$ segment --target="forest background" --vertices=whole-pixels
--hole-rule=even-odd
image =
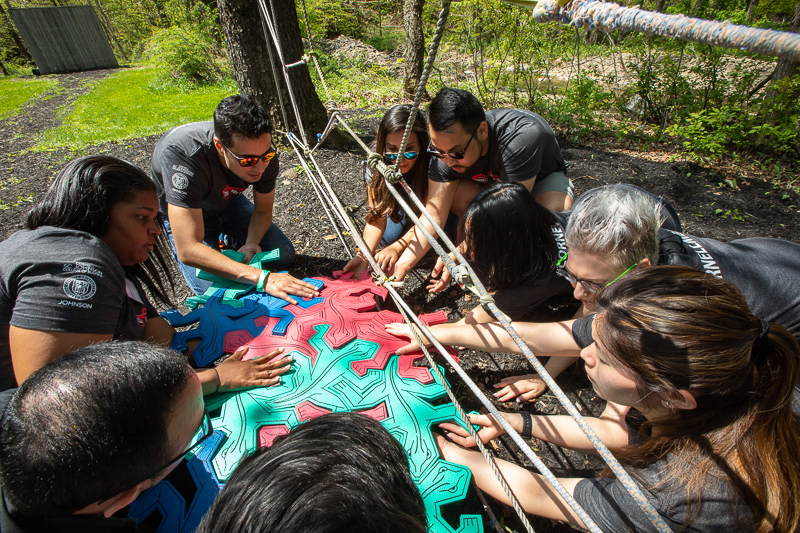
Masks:
[[[453,4],[437,67],[427,87],[432,94],[442,85],[460,86],[476,93],[487,108],[504,107],[528,108],[544,116],[560,134],[578,140],[613,138],[643,151],[658,146],[677,156],[712,166],[723,161],[760,173],[777,184],[794,188],[800,183],[800,78],[796,62],[619,30],[608,34],[555,23],[541,25],[533,21],[530,10],[493,0],[465,0]],[[208,100],[237,91],[223,29],[214,0],[91,0],[121,65],[143,67],[134,76],[152,92],[179,99],[186,95],[208,94]],[[410,44],[403,18],[416,8],[427,41],[432,35],[440,7],[438,2],[415,0],[309,0],[304,4],[295,2],[302,36],[310,35],[334,101],[342,108],[384,107],[397,102],[414,87],[401,74]],[[0,118],[5,118],[25,101],[53,89],[45,77],[31,77],[32,62],[8,15],[8,8],[85,4],[84,0],[4,0],[0,10],[0,59],[4,75],[0,89]],[[654,0],[641,8],[780,30],[799,31],[800,3],[795,0]],[[161,123],[154,125],[136,124],[118,131],[106,131],[98,125],[95,137],[53,136],[36,145],[41,149],[146,135],[168,129]],[[343,36],[367,44],[348,55],[332,55],[326,43]],[[370,50],[386,53],[394,62],[373,61]],[[324,103],[321,84],[315,78],[315,87]],[[309,16],[306,29],[303,7]]]

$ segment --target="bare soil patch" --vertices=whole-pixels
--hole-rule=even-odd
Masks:
[[[612,139],[597,138],[590,144],[573,144],[567,137],[559,139],[578,192],[613,182],[633,183],[665,198],[677,209],[688,233],[723,240],[760,236],[776,237],[800,242],[796,229],[800,199],[793,191],[777,188],[750,172],[733,166],[703,167],[676,158],[664,151],[643,152]],[[34,101],[18,116],[0,123],[0,240],[21,228],[29,205],[38,200],[60,168],[71,159],[89,153],[102,153],[122,158],[149,170],[151,155],[159,135],[95,146],[80,152],[65,150],[40,153],[26,152],[40,132],[60,124],[57,109],[83,93],[86,83],[110,74],[108,70],[58,76],[63,90],[51,99]],[[344,266],[347,257],[333,231],[306,176],[299,175],[293,153],[280,153],[282,174],[278,181],[274,220],[295,244],[299,257],[291,272],[299,276],[327,275]],[[316,155],[324,173],[343,202],[361,225],[367,210],[363,187],[363,155],[357,152],[322,149]],[[475,301],[455,287],[431,297],[423,290],[434,260],[430,256],[409,276],[403,292],[418,313],[444,309],[452,322],[475,305]],[[461,353],[461,363],[480,385],[491,392],[493,384],[503,377],[530,372],[529,364],[517,356],[466,351]],[[602,465],[592,456],[563,451],[544,443],[534,443],[546,463],[558,475],[590,475]],[[570,370],[557,379],[569,397],[586,414],[599,414],[603,406],[579,369]],[[358,130],[372,132],[377,128],[376,108],[344,111],[349,122]],[[535,401],[521,407],[536,413],[564,413],[552,394],[547,393]],[[447,376],[468,410],[480,407],[451,372]],[[572,528],[538,519],[533,522],[537,532],[567,531]],[[524,462],[514,445],[501,439],[499,455]],[[179,273],[174,280],[180,297],[189,294]],[[498,406],[508,411],[521,408],[514,403]],[[505,524],[519,530],[514,518],[508,517]]]

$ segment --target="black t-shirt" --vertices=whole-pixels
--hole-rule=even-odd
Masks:
[[[498,109],[486,111],[486,119],[489,129],[488,152],[463,174],[450,169],[443,160],[431,157],[429,176],[432,181],[445,182],[463,178],[469,178],[481,184],[490,184],[498,182],[520,182],[535,177],[539,180],[544,179],[553,172],[565,172],[566,166],[553,130],[542,117],[529,111],[513,109]]]
[[[787,328],[796,339],[800,340],[800,244],[772,238],[755,238],[736,240],[727,243],[710,239],[696,237],[663,228],[659,233],[660,247],[659,265],[685,266],[704,271],[734,284],[743,295],[752,313],[758,318],[779,324]],[[581,349],[591,344],[591,330],[593,315],[576,321],[573,327],[573,336]]]
[[[127,278],[114,253],[99,239],[85,232],[44,226],[31,231],[19,231],[0,244],[0,391],[16,385],[9,345],[9,325],[31,330],[94,334],[112,334],[114,339],[129,340],[142,340],[147,320],[159,315],[154,307],[150,304],[138,282]]]
[[[166,133],[159,141],[154,150],[151,167],[151,177],[156,184],[159,192],[160,211],[166,217],[168,204],[192,209],[201,208],[206,214],[215,214],[224,210],[232,199],[246,190],[251,184],[234,174],[223,165],[213,142],[214,132],[213,122],[197,122],[176,127]],[[254,191],[264,194],[274,191],[279,169],[279,164],[277,156],[269,162],[260,180],[253,185]]]

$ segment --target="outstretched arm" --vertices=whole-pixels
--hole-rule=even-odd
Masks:
[[[471,325],[443,324],[430,327],[431,331],[439,342],[445,345],[457,345],[489,352],[503,352],[521,354],[521,350],[501,325],[496,323],[484,323]],[[514,323],[514,328],[521,338],[535,354],[554,356],[577,356],[580,348],[573,338],[571,330],[573,320],[561,322],[549,323]],[[398,337],[414,338],[407,324],[394,323],[387,325],[386,331]],[[397,354],[405,354],[420,348],[413,339],[410,344],[398,350]],[[431,343],[423,336],[427,346]]]

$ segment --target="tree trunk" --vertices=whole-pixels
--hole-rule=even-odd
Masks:
[[[404,78],[403,83],[404,91],[410,95],[414,95],[418,83],[421,77],[424,65],[425,51],[425,39],[423,31],[421,18],[425,0],[404,0],[403,7],[403,14],[404,24],[407,36],[404,60]]]
[[[666,2],[666,0],[656,0],[655,7],[655,11],[658,12],[663,13],[664,11],[664,5]]]
[[[297,123],[276,50],[272,47],[272,55],[275,61],[279,88],[285,107],[286,122],[283,115],[270,60],[271,39],[268,41],[263,29],[257,0],[217,0],[218,9],[235,75],[241,93],[255,99],[268,111],[280,130],[299,134]],[[314,145],[317,133],[323,131],[327,123],[327,114],[324,106],[318,97],[311,79],[308,66],[302,65],[288,70],[297,105],[309,144]],[[290,0],[272,0],[266,7],[273,6],[279,17],[275,24],[280,46],[287,65],[300,60],[303,54],[301,35],[294,2]]]
[[[9,73],[1,60],[0,62],[0,70],[2,70],[3,75],[8,76],[9,74]]]
[[[0,5],[0,13],[7,21],[8,30],[15,44],[18,51],[17,56],[27,62],[32,62],[33,60],[15,26],[9,15],[6,12],[1,3]]]
[[[773,83],[794,75],[798,72],[798,62],[786,57],[779,57],[776,64],[776,68],[773,77]],[[792,23],[789,31],[795,33],[800,32],[800,0],[799,0],[796,9]]]
[[[750,1],[747,8],[746,15],[746,23],[750,23],[754,12],[757,7],[759,3],[759,0],[750,0]]]

